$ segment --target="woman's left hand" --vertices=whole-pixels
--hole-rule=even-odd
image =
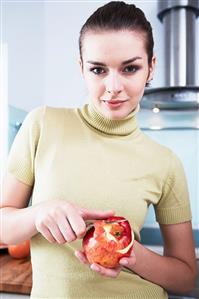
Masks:
[[[117,267],[113,268],[107,268],[95,263],[91,264],[88,261],[83,251],[79,250],[76,250],[75,252],[75,256],[78,258],[81,263],[89,265],[92,270],[97,272],[98,274],[109,277],[115,278],[119,275],[122,268],[123,267],[131,268],[136,262],[135,254],[132,252],[130,257],[121,258]]]

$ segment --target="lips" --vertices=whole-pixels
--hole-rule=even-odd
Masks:
[[[108,100],[110,99],[106,99],[102,101],[104,102],[114,104],[122,103],[128,101],[124,99],[119,100],[121,99],[113,99],[115,100],[112,99]]]
[[[112,100],[108,101],[105,101],[111,104],[119,104],[124,102],[126,101],[118,100]]]
[[[107,108],[113,110],[118,109],[122,107],[126,101],[127,100],[104,100],[102,101]]]

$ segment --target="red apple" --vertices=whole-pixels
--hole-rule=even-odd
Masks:
[[[128,221],[124,217],[114,216],[104,220],[97,220],[93,225],[87,232],[83,239],[83,247],[84,251],[89,263],[97,263],[105,267],[109,268],[113,268],[117,266],[121,257],[129,257],[131,253],[133,247],[134,235],[132,234],[132,230]],[[118,223],[113,221],[120,221]]]

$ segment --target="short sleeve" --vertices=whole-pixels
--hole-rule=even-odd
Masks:
[[[178,157],[172,153],[171,154],[168,173],[165,182],[164,182],[162,195],[159,201],[155,206],[156,221],[162,224],[173,224],[185,222],[191,220],[191,213],[189,197],[188,190],[187,182],[182,164]]]
[[[18,180],[31,186],[33,186],[34,182],[34,162],[38,144],[41,135],[43,115],[45,107],[40,107],[31,111],[26,117],[22,124],[22,125],[15,138],[9,153],[7,167],[7,171],[17,178]]]

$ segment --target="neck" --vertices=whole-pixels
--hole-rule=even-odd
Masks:
[[[82,107],[79,111],[81,116],[87,124],[98,131],[99,131],[106,134],[111,135],[125,136],[133,133],[138,130],[136,118],[136,115],[139,110],[139,105],[127,116],[125,118],[118,120],[111,119],[101,114],[92,103],[89,103]]]

